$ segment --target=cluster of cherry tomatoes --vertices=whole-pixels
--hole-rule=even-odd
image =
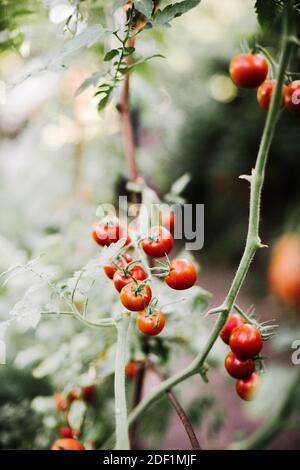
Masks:
[[[94,385],[90,384],[82,387],[80,391],[75,389],[71,389],[66,395],[62,392],[55,393],[54,398],[56,407],[58,411],[64,414],[65,425],[60,426],[59,430],[59,434],[60,438],[54,442],[50,450],[85,450],[85,448],[81,442],[77,439],[79,434],[78,430],[73,429],[68,423],[68,414],[71,404],[75,401],[81,399],[88,403],[92,402],[95,396],[96,389]]]
[[[130,253],[131,247],[131,237],[121,226],[117,218],[109,221],[94,224],[92,231],[93,239],[101,246],[108,246],[122,238],[126,238],[125,249],[111,264],[104,266],[104,271],[107,277],[112,280],[116,289],[120,295],[120,301],[127,310],[138,313],[136,322],[139,330],[145,335],[154,336],[160,333],[165,325],[165,317],[163,313],[157,306],[158,300],[152,297],[151,278],[147,273],[154,269],[157,275],[164,278],[167,285],[173,289],[178,290],[188,289],[195,284],[197,277],[197,272],[193,263],[186,259],[179,258],[170,262],[167,257],[173,246],[174,241],[171,232],[162,225],[151,227],[148,236],[138,241],[140,247],[146,255],[153,259],[161,258],[166,256],[167,260],[166,267],[161,263],[156,267],[144,267],[141,260],[133,260]],[[174,225],[174,217],[170,211],[169,226]]]
[[[263,345],[263,341],[261,333],[254,325],[247,323],[242,316],[236,313],[231,313],[228,318],[226,323],[221,332],[220,336],[224,342],[230,346],[231,350],[227,355],[225,359],[225,367],[230,376],[237,379],[236,386],[236,392],[241,398],[247,401],[251,400],[254,396],[259,380],[259,376],[255,371],[256,367],[255,360],[262,349]]]
[[[268,63],[264,56],[260,54],[239,54],[232,59],[229,70],[231,78],[238,87],[250,89],[257,88],[257,99],[260,106],[268,111],[270,106],[273,91],[276,85],[276,80],[272,79],[267,79],[269,68]],[[295,80],[283,86],[282,93],[282,106],[285,106],[291,113],[300,113],[300,80]]]

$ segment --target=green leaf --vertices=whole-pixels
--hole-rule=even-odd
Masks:
[[[99,112],[103,110],[105,108],[109,101],[111,93],[112,93],[112,88],[111,88],[107,91],[103,91],[104,96],[100,100],[97,107]]]
[[[69,55],[74,53],[84,47],[89,47],[96,43],[100,38],[104,36],[105,32],[104,28],[100,24],[96,24],[85,29],[84,31],[65,43],[59,56],[59,60],[63,59]]]
[[[148,18],[151,18],[153,9],[153,1],[151,0],[137,0],[134,5],[136,10],[137,10],[141,13]]]
[[[283,0],[256,0],[255,9],[259,23],[263,29],[268,29],[279,15],[280,15],[283,10],[284,4]]]
[[[166,57],[160,54],[155,54],[150,56],[149,56],[145,58],[135,61],[129,68],[131,69],[143,64],[150,60],[154,58],[164,58]]]
[[[115,57],[119,55],[119,50],[117,49],[113,49],[106,53],[106,54],[104,58],[104,62],[105,60],[106,62],[111,60]]]
[[[198,5],[201,0],[184,0],[184,1],[173,4],[166,6],[163,10],[159,9],[154,16],[154,19],[152,23],[155,26],[170,26],[169,24],[173,19],[178,17],[182,15]]]
[[[134,53],[135,49],[134,47],[127,47],[125,48],[124,49],[124,53],[123,51],[124,56],[128,56]]]

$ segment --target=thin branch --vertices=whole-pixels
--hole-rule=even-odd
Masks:
[[[116,443],[115,450],[129,450],[130,448],[128,432],[126,396],[125,387],[125,372],[126,350],[126,346],[127,334],[130,322],[130,316],[125,314],[116,322],[117,332],[117,339],[115,363],[115,378],[114,382],[115,404],[116,435]]]
[[[168,391],[167,394],[170,401],[174,407],[176,411],[178,416],[182,423],[188,436],[193,450],[201,450],[201,448],[195,433],[192,425],[189,419],[184,410],[178,401],[176,397],[172,391]]]
[[[130,72],[128,71],[124,79],[120,100],[117,106],[120,116],[122,130],[123,140],[124,149],[128,167],[128,179],[131,181],[136,181],[138,177],[138,170],[136,154],[136,150],[135,137],[132,120],[130,109]],[[135,37],[129,37],[127,43],[127,47],[134,47],[135,41]],[[127,57],[126,62],[129,69],[133,62],[133,57],[132,54]]]
[[[185,411],[177,399],[173,391],[169,390],[166,393],[177,414],[183,425],[190,441],[193,450],[201,450],[201,448],[191,422],[185,412]],[[163,375],[157,367],[152,363],[152,369],[158,377],[162,380],[164,379]]]

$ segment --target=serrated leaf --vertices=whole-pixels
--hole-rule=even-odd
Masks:
[[[174,195],[179,196],[183,191],[189,183],[191,181],[191,177],[190,174],[186,173],[185,174],[181,176],[178,180],[175,181],[171,187],[171,193]]]
[[[77,400],[72,403],[68,415],[68,421],[71,427],[76,430],[79,430],[83,422],[87,408],[87,406],[84,401],[80,400]]]
[[[81,49],[83,47],[89,47],[96,43],[105,33],[105,29],[100,24],[96,24],[87,28],[82,32],[70,40],[65,43],[59,56],[59,61],[74,53]]]
[[[263,29],[268,29],[283,10],[284,4],[283,0],[256,0],[255,9],[259,23]]]
[[[113,49],[109,51],[105,54],[104,58],[104,62],[105,60],[106,62],[111,60],[115,57],[119,55],[119,50],[117,49]]]
[[[169,24],[173,19],[178,17],[182,15],[195,7],[199,4],[201,0],[184,0],[184,1],[173,4],[168,5],[162,10],[159,8],[154,16],[154,19],[152,23],[155,26],[169,26]]]
[[[134,4],[136,10],[137,10],[141,13],[148,18],[149,18],[152,16],[153,6],[153,0],[136,0]]]

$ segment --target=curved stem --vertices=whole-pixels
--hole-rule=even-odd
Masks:
[[[126,342],[130,319],[129,315],[124,315],[120,320],[116,322],[117,332],[117,345],[115,361],[115,379],[114,383],[115,401],[116,436],[116,443],[115,450],[129,450],[130,448],[128,432],[127,415],[127,408],[125,386],[125,377],[126,355]]]
[[[165,392],[196,373],[200,372],[209,353],[216,341],[222,328],[226,322],[229,313],[232,308],[250,267],[253,258],[257,250],[263,247],[259,235],[260,207],[261,195],[265,173],[265,169],[275,129],[280,112],[282,95],[282,87],[292,48],[292,43],[290,40],[290,36],[293,25],[291,6],[290,1],[285,4],[283,35],[282,36],[282,50],[277,75],[277,83],[273,94],[270,108],[267,117],[255,166],[251,175],[243,178],[250,182],[250,208],[248,229],[246,245],[237,271],[225,300],[222,305],[212,310],[221,312],[203,350],[196,357],[190,365],[182,371],[169,378],[154,388],[129,416],[129,424],[132,424],[146,408],[154,402]]]
[[[177,413],[177,414],[183,425],[190,441],[193,450],[201,450],[201,448],[193,428],[191,423],[189,419],[181,405],[172,391],[169,391],[167,394],[170,401],[174,407]]]

